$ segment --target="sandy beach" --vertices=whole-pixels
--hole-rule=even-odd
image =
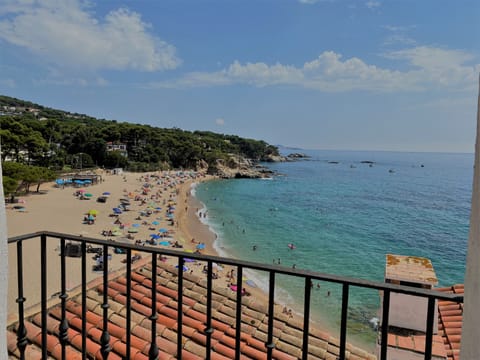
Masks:
[[[190,194],[192,183],[209,180],[208,176],[191,173],[161,172],[151,173],[125,173],[114,175],[102,171],[98,173],[103,181],[96,184],[81,188],[68,186],[64,187],[51,183],[42,184],[40,193],[34,193],[21,197],[21,205],[24,209],[17,210],[11,205],[7,206],[7,224],[9,237],[45,230],[106,240],[144,243],[151,239],[152,234],[163,236],[157,240],[157,247],[162,248],[175,249],[174,243],[182,247],[177,250],[192,252],[197,250],[197,246],[201,243],[206,247],[200,253],[211,255],[218,255],[214,248],[215,235],[199,220],[197,211],[200,207],[199,202]],[[25,307],[34,309],[40,299],[40,247],[38,239],[29,241],[23,245],[24,284]],[[55,302],[60,289],[60,270],[59,241],[51,238],[47,243],[47,270],[48,274],[47,295]],[[10,244],[9,249],[9,290],[8,294],[9,320],[13,321],[16,317],[17,279],[16,275],[17,257],[16,245]],[[81,282],[81,259],[68,257],[67,262],[67,290],[78,289]],[[122,271],[125,267],[123,254],[115,254],[112,247],[109,271]],[[96,272],[91,270],[96,263],[93,252],[87,258],[87,281],[91,281],[101,276],[101,272]],[[230,282],[227,276],[231,269],[227,268],[217,272],[216,285],[228,287]],[[117,216],[113,216],[113,208],[120,204],[120,199],[130,199],[129,211],[124,211]],[[266,294],[257,288],[249,288],[248,291],[260,300],[266,300]],[[189,271],[200,274],[203,270],[200,263],[191,265]],[[105,203],[96,202],[97,198],[107,192],[109,197]],[[96,213],[93,224],[88,223],[88,213]],[[173,219],[167,216],[168,207],[173,207]],[[167,259],[173,266],[176,259]],[[88,198],[81,194],[92,194]]]

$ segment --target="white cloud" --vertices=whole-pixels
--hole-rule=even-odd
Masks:
[[[461,51],[422,46],[382,54],[388,59],[401,61],[407,69],[403,71],[384,68],[368,63],[356,57],[345,59],[339,54],[332,51],[325,51],[315,59],[306,62],[300,67],[278,63],[271,65],[260,62],[243,64],[237,61],[222,70],[214,72],[200,72],[190,73],[175,81],[151,84],[152,87],[187,88],[202,86],[221,86],[237,84],[245,84],[259,87],[280,85],[309,88],[326,92],[337,92],[359,90],[387,92],[398,91],[419,91],[433,89],[439,86],[453,90],[461,90],[475,86],[476,78],[480,69],[480,65],[466,65],[473,59],[471,55]]]
[[[6,0],[4,4],[0,5],[0,14],[4,15],[0,22],[0,40],[22,47],[51,63],[67,68],[77,68],[94,70],[103,69],[111,69],[115,70],[132,69],[142,71],[155,71],[172,69],[178,66],[180,62],[175,54],[176,50],[173,46],[152,35],[149,31],[150,26],[143,22],[139,14],[124,8],[113,10],[106,15],[104,19],[97,19],[94,13],[89,11],[88,3],[80,0],[43,0],[34,2],[30,0],[12,1]]]
[[[109,85],[108,81],[101,77],[94,78],[82,77],[71,77],[73,76],[68,77],[61,75],[56,74],[52,74],[49,78],[45,79],[36,79],[32,80],[33,84],[38,85],[46,85],[44,84],[50,85],[71,86],[88,87],[86,86],[93,87],[101,87]]]
[[[378,1],[372,0],[370,0],[366,2],[365,5],[366,6],[370,9],[374,9],[378,7],[380,7],[381,3]]]
[[[338,0],[298,0],[299,3],[309,5],[315,4],[319,2],[334,2]]]
[[[387,30],[389,33],[383,44],[386,45],[393,45],[398,44],[411,46],[416,45],[416,41],[407,35],[407,31],[408,32],[416,27],[415,25],[407,26],[397,26],[387,25],[382,27]]]
[[[224,126],[225,122],[226,121],[222,118],[217,118],[215,121],[215,123],[219,126]]]

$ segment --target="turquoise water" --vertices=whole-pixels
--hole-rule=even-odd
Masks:
[[[282,265],[314,270],[320,272],[383,281],[385,255],[389,253],[427,257],[431,259],[441,286],[463,282],[465,266],[473,170],[473,154],[324,151],[304,151],[312,157],[304,161],[270,164],[266,165],[279,174],[270,180],[220,180],[199,184],[195,190],[196,195],[208,211],[207,223],[218,236],[216,246],[222,255],[269,264],[280,260]],[[353,289],[350,295],[349,320],[349,337],[365,342],[373,341],[375,334],[370,320],[378,316],[379,297],[377,292]],[[340,287],[323,282],[313,291],[312,306],[314,320],[336,332],[339,324]],[[277,291],[277,300],[300,310],[303,299],[303,284],[293,279],[279,278],[282,291]],[[248,274],[261,286],[267,286],[262,274]],[[364,160],[374,161],[373,167],[360,162]],[[288,248],[289,242],[296,245],[295,251]]]

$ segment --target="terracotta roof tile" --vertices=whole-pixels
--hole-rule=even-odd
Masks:
[[[211,351],[212,359],[224,360],[233,358],[237,345],[243,359],[265,359],[268,324],[267,305],[258,303],[254,298],[242,298],[240,343],[236,344],[236,293],[214,283],[212,294],[212,324]],[[131,273],[131,327],[130,350],[126,345],[126,302],[127,280],[124,275],[109,279],[107,291],[109,308],[108,313],[108,329],[112,350],[108,359],[119,359],[126,356],[128,349],[132,359],[144,360],[148,357],[151,335],[151,279],[151,265],[143,265]],[[205,333],[206,323],[206,281],[185,274],[184,283],[185,287],[181,304],[182,318],[182,358],[196,360],[205,359],[207,338]],[[157,312],[156,329],[156,340],[160,353],[159,359],[168,360],[177,358],[177,324],[178,298],[176,270],[163,263],[158,267],[156,307]],[[303,321],[297,318],[292,319],[281,314],[281,307],[276,306],[273,333],[273,358],[281,360],[292,360],[301,357]],[[97,281],[87,293],[87,350],[90,358],[101,359],[100,340],[103,330],[103,286]],[[72,296],[66,303],[66,317],[69,324],[68,334],[69,348],[73,359],[81,350],[82,309],[80,296]],[[309,359],[335,359],[339,353],[339,340],[320,330],[312,328],[309,341]],[[60,348],[58,337],[58,325],[61,318],[61,308],[57,305],[49,310],[47,325],[48,332],[47,345],[50,356],[57,356]],[[41,324],[38,315],[28,320],[29,351],[34,352],[41,343],[40,329],[34,323]],[[371,359],[373,355],[347,343],[348,359]],[[9,353],[13,355],[17,352],[16,347],[16,336],[9,330]]]
[[[459,359],[459,353],[461,336],[461,332],[463,313],[463,304],[459,304],[449,301],[438,300],[439,316],[439,328],[441,331],[444,345],[447,351],[448,359],[451,360]],[[464,294],[464,284],[458,284],[447,288],[435,289],[447,293]]]

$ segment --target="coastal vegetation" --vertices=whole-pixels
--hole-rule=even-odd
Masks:
[[[7,195],[15,185],[23,184],[28,191],[30,184],[51,180],[54,172],[73,172],[95,167],[110,168],[123,168],[130,171],[150,171],[162,169],[203,169],[215,175],[221,166],[234,166],[239,161],[247,160],[251,162],[266,161],[279,155],[278,148],[260,140],[248,139],[233,135],[220,134],[208,131],[187,131],[177,128],[166,128],[95,118],[87,115],[58,110],[6,96],[0,96],[0,125],[1,159],[4,170],[4,188]]]

